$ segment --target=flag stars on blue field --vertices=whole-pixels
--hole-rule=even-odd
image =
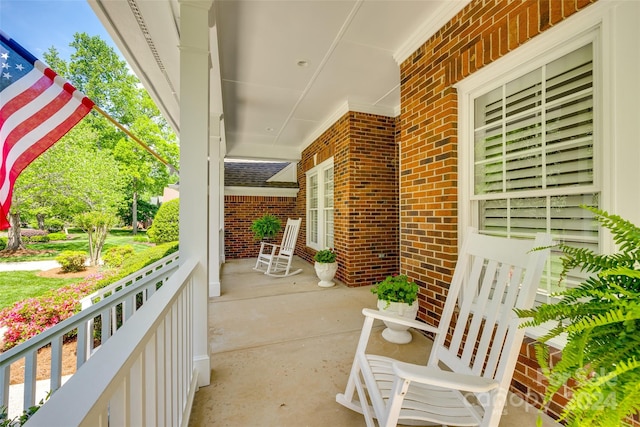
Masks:
[[[12,76],[8,71],[9,67],[10,69],[11,67],[8,62],[3,62],[1,65],[2,69],[7,70],[2,75],[3,78],[10,79],[12,78]],[[3,59],[7,60],[8,58],[8,54],[5,53],[2,55]]]
[[[28,63],[24,62],[22,57],[19,55],[12,49],[3,42],[0,46],[0,90],[3,90],[14,82],[18,80],[28,73],[33,67],[28,67]]]
[[[8,60],[8,53],[5,52],[0,55],[0,56],[4,61]],[[10,68],[10,66],[7,62],[3,62],[1,65],[2,69],[6,69]],[[8,72],[4,72],[6,73],[3,73],[3,77],[9,79],[11,78],[11,76]]]
[[[4,61],[8,61],[9,56],[7,52],[3,52],[0,56]],[[11,67],[9,63],[7,62],[2,62],[1,67],[2,69],[6,69],[7,70]],[[3,78],[10,79],[12,78],[12,75],[8,72],[4,72],[2,75]]]

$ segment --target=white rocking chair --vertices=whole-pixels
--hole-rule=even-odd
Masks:
[[[301,222],[300,218],[296,220],[289,218],[285,227],[282,241],[280,245],[262,242],[254,270],[260,271],[269,276],[284,277],[294,275],[303,271],[301,269],[290,271],[298,234]]]
[[[437,328],[416,320],[403,319],[374,310],[364,309],[365,319],[345,393],[336,395],[337,402],[364,415],[367,427],[374,427],[374,417],[380,426],[391,427],[398,423],[415,425],[498,426],[525,331],[519,327],[520,321],[512,308],[531,308],[550,249],[531,251],[532,248],[551,246],[551,237],[540,233],[534,241],[499,238],[481,235],[471,228],[462,247],[439,324]],[[427,366],[404,363],[390,358],[365,353],[375,318],[390,321],[436,334]],[[455,312],[457,320],[451,325]]]

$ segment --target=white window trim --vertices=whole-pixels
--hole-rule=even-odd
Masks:
[[[473,139],[473,126],[468,118],[472,111],[472,101],[478,94],[487,92],[507,81],[533,70],[550,61],[552,57],[557,58],[569,53],[592,37],[593,31],[598,29],[600,47],[594,50],[594,82],[601,87],[594,98],[594,107],[600,111],[602,116],[595,137],[600,141],[607,141],[607,150],[602,149],[602,144],[597,144],[593,162],[597,162],[593,186],[600,191],[600,208],[611,211],[616,194],[612,191],[614,178],[607,171],[615,170],[613,151],[619,149],[613,128],[613,117],[617,107],[614,97],[615,83],[614,79],[616,63],[614,55],[616,37],[624,37],[625,28],[616,28],[615,10],[618,2],[608,1],[599,1],[541,34],[518,49],[493,62],[455,85],[458,92],[458,112],[459,162],[458,166],[460,187],[458,193],[458,232],[460,243],[468,226],[477,226],[469,201],[472,197],[472,190],[469,185],[473,162],[472,151],[466,149],[465,143]],[[603,251],[614,251],[614,244],[610,239],[600,236],[600,246]]]
[[[594,84],[600,88],[594,95],[594,106],[602,115],[595,130],[594,141],[610,141],[616,147],[612,123],[612,115],[615,110],[612,78],[615,65],[613,56],[614,32],[614,2],[601,1],[580,12],[530,41],[525,45],[497,60],[453,86],[458,90],[459,181],[458,204],[459,210],[458,233],[460,242],[464,241],[464,229],[478,226],[470,201],[473,197],[471,179],[473,168],[473,122],[471,117],[474,98],[539,67],[573,51],[591,40],[597,45],[594,51]],[[600,207],[609,211],[614,198],[610,174],[603,173],[614,167],[612,149],[603,150],[603,143],[597,143],[594,148],[594,166],[595,172],[593,189],[600,192]],[[600,246],[603,251],[610,251],[614,248],[611,239],[604,238],[605,233],[600,233]],[[537,339],[545,333],[545,328],[540,327],[528,331],[526,335]],[[548,343],[557,348],[563,349],[565,342],[562,336]],[[536,195],[532,192],[531,197]]]
[[[324,176],[323,172],[328,169],[334,167],[333,157],[322,162],[306,172],[306,186],[307,190],[306,195],[306,209],[305,214],[308,218],[308,213],[310,208],[309,199],[309,178],[317,174],[318,180],[318,242],[311,242],[310,239],[311,228],[307,220],[306,235],[306,244],[307,246],[316,250],[321,250],[326,248],[324,240],[325,239],[324,220]]]

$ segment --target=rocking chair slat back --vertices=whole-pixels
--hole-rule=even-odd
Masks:
[[[291,256],[295,252],[295,248],[298,234],[301,222],[301,218],[297,220],[290,220],[288,221],[284,231],[283,238],[280,251],[281,254]]]
[[[301,218],[297,219],[298,220],[289,218],[284,229],[282,243],[278,245],[262,242],[254,270],[260,271],[269,276],[284,277],[300,273],[303,269],[298,269],[294,271],[291,270],[291,265],[295,251],[296,244],[301,222]]]
[[[336,396],[337,401],[348,408],[363,413],[367,426],[373,427],[375,418],[380,426],[391,426],[426,422],[432,424],[498,426],[524,334],[514,308],[530,308],[533,304],[539,281],[548,258],[551,239],[549,235],[538,234],[535,241],[499,238],[478,234],[476,230],[469,229],[460,253],[437,328],[418,321],[412,321],[412,327],[436,333],[427,366],[406,364],[389,357],[367,353],[374,317],[393,323],[394,317],[364,309],[365,321],[345,392]],[[547,249],[535,251],[531,249],[540,247]]]
[[[460,252],[468,259],[457,262],[471,266],[470,273],[466,277],[462,274],[454,275],[444,311],[448,314],[457,311],[456,321],[449,344],[447,346],[445,333],[438,337],[441,342],[436,342],[429,365],[436,366],[439,362],[458,365],[465,371],[472,374],[492,378],[501,370],[499,364],[508,362],[500,357],[505,349],[510,349],[509,344],[525,332],[518,327],[519,320],[512,308],[529,306],[535,297],[536,285],[522,286],[532,277],[527,265],[531,258],[522,255],[529,252],[532,246],[530,240],[509,239],[509,245],[499,245],[493,236],[478,235],[468,241],[468,246]],[[463,268],[457,268],[456,272],[464,272]],[[458,297],[452,299],[452,293]],[[542,263],[538,268],[542,271]]]

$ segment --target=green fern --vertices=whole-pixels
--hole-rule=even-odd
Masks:
[[[549,381],[545,397],[545,404],[572,378],[575,382],[572,395],[561,416],[568,426],[589,425],[593,427],[623,425],[626,417],[640,412],[640,228],[618,216],[590,207],[584,207],[592,212],[599,223],[610,231],[619,252],[611,255],[597,254],[588,249],[571,247],[563,244],[557,246],[563,252],[561,280],[574,268],[593,274],[576,288],[568,289],[559,294],[560,301],[553,304],[544,304],[534,309],[517,311],[518,316],[525,318],[522,327],[536,326],[552,320],[557,325],[540,340],[535,352],[542,371]],[[566,334],[567,342],[560,361],[550,365],[548,348],[544,343],[562,334]]]

